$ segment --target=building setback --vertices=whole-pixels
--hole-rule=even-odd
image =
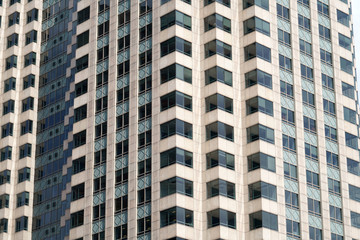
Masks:
[[[0,112],[1,137],[0,142],[0,239],[68,240],[139,239],[189,240],[204,239],[303,239],[360,240],[360,217],[359,114],[352,27],[351,0],[206,0],[202,1],[180,0],[96,0],[0,0]]]

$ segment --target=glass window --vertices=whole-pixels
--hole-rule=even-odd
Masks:
[[[268,142],[274,144],[274,130],[265,126],[260,124],[257,124],[247,128],[247,143],[250,143],[259,140],[267,141]]]
[[[173,119],[173,120],[167,122],[160,125],[161,137],[160,139],[164,139],[171,136],[176,134],[187,138],[192,139],[192,124],[190,124],[181,120],[177,119]]]
[[[341,191],[340,182],[336,180],[329,178],[328,179],[328,188],[330,193],[333,193],[339,195],[341,194]]]
[[[165,41],[160,44],[161,53],[161,57],[163,57],[175,51],[177,51],[191,57],[192,53],[192,46],[191,42],[189,42],[181,38],[177,37],[173,37]]]
[[[236,229],[236,213],[235,213],[221,209],[216,209],[206,213],[207,214],[208,228],[211,228],[219,225],[231,228]]]
[[[85,156],[78,158],[74,160],[73,159],[72,166],[72,173],[75,174],[76,174],[85,170]]]
[[[344,107],[344,120],[345,120],[351,123],[356,124],[357,120],[357,115],[355,111],[350,109],[346,107]]]
[[[349,184],[349,193],[350,199],[354,200],[355,201],[360,202],[360,188]]]
[[[176,78],[177,79],[184,81],[191,84],[192,82],[192,70],[179,64],[172,64],[160,70],[161,84],[165,83]]]
[[[181,224],[187,226],[193,227],[193,211],[189,210],[179,207],[174,207],[167,209],[160,212],[160,227],[165,227],[174,224]]]
[[[288,8],[284,6],[277,3],[277,16],[287,21],[290,21],[290,12]]]
[[[284,162],[284,176],[289,179],[297,181],[296,180],[298,179],[297,166],[290,164],[286,162]]]
[[[235,184],[221,179],[217,179],[210,182],[207,182],[207,198],[210,198],[221,195],[232,199],[235,199]]]
[[[352,75],[353,73],[353,62],[349,61],[348,60],[341,57],[340,58],[340,66],[341,70]]]
[[[234,155],[231,154],[220,150],[216,150],[206,154],[206,158],[207,168],[208,169],[218,166],[220,166],[233,170],[235,169],[235,159]]]
[[[319,174],[316,173],[308,170],[306,170],[306,177],[307,183],[308,185],[313,187],[318,188],[320,187],[319,178]]]
[[[19,148],[20,150],[20,154],[19,158],[21,159],[25,157],[31,157],[31,151],[32,145],[27,143],[23,145],[22,144]]]
[[[90,6],[88,6],[88,7],[79,11],[78,12],[78,25],[84,22],[90,18]]]
[[[359,213],[353,212],[351,210],[351,224],[352,226],[360,229],[360,215]]]
[[[186,29],[191,30],[191,17],[179,11],[173,11],[165,15],[160,18],[161,24],[161,30],[164,30],[176,24]]]
[[[9,15],[8,20],[8,27],[10,27],[15,24],[19,24],[20,20],[20,13],[18,12],[14,12],[13,14]]]
[[[5,208],[9,208],[9,194],[4,194],[0,195],[0,209]],[[22,194],[17,194],[20,195]]]
[[[231,20],[221,15],[215,13],[215,14],[210,15],[204,19],[205,32],[215,28],[218,28],[225,31],[229,33],[231,33]]]
[[[83,131],[82,131],[73,135],[74,147],[75,148],[86,144],[86,130],[85,130]]]
[[[205,58],[211,57],[212,56],[216,54],[220,54],[219,55],[229,59],[232,59],[232,47],[229,45],[221,41],[217,40],[213,40],[205,44]]]
[[[260,198],[265,198],[270,200],[277,201],[277,190],[276,186],[268,183],[259,181],[248,185],[249,197],[249,201]]]
[[[256,97],[246,100],[246,114],[249,115],[258,112],[258,111],[264,113],[268,115],[273,116],[273,102],[270,101],[261,97]]]
[[[24,230],[28,230],[28,217],[24,216],[21,217],[16,219],[15,222],[15,232],[23,231]]]
[[[193,182],[179,177],[174,177],[160,182],[160,198],[165,197],[175,193],[177,193],[185,195],[191,197],[193,196]]]
[[[307,105],[310,105],[311,107],[315,107],[315,101],[314,94],[306,91],[304,90],[302,90],[302,95],[303,103]]]
[[[278,29],[278,40],[279,42],[284,44],[288,46],[291,46],[291,37],[290,33],[287,32],[280,29]]]
[[[167,94],[161,97],[160,98],[161,111],[163,111],[175,106],[178,106],[187,110],[192,110],[192,97],[183,93],[177,91],[173,91],[173,92]]]
[[[286,225],[287,235],[293,237],[300,238],[300,223],[292,220],[286,219]]]
[[[281,80],[280,81],[280,86],[281,94],[286,96],[292,99],[294,94],[293,91],[293,85]]]
[[[289,124],[293,125],[295,124],[294,111],[291,110],[283,107],[281,109],[282,122],[283,121]]]
[[[330,220],[340,223],[342,223],[343,219],[342,218],[342,209],[331,205],[329,206],[330,210]]]
[[[309,43],[301,39],[300,40],[300,51],[305,54],[311,56],[312,56],[312,47],[311,43]]]
[[[334,90],[334,85],[333,78],[329,76],[322,73],[322,83],[323,87],[324,87],[330,90]]]
[[[212,111],[216,109],[220,109],[227,112],[232,113],[233,111],[233,100],[229,98],[219,94],[215,94],[205,98],[206,113]]]
[[[312,132],[316,133],[316,120],[313,119],[305,116],[303,117],[304,125],[304,129],[309,131]]]
[[[319,24],[319,33],[320,37],[324,38],[326,40],[331,41],[331,36],[330,29],[325,27],[325,26]]]
[[[344,35],[340,33],[338,34],[339,40],[339,45],[344,48],[351,51],[351,45],[352,41],[351,38],[347,37]]]
[[[287,135],[283,134],[282,141],[283,139],[283,148],[287,150],[295,152],[296,150],[296,142],[295,138],[293,138]]]
[[[7,92],[11,90],[15,90],[16,86],[16,78],[12,77],[4,81],[4,93]]]
[[[218,137],[223,138],[227,140],[232,141],[234,140],[234,132],[233,127],[228,125],[221,122],[215,122],[206,126],[206,139],[207,141]]]
[[[89,30],[86,31],[78,35],[77,36],[77,48],[79,48],[89,43]]]
[[[35,87],[35,75],[31,74],[26,76],[23,79],[23,89],[25,89],[31,87]]]
[[[84,210],[82,210],[71,214],[71,219],[70,217],[71,222],[70,224],[70,228],[73,228],[83,225],[84,221]]]
[[[38,19],[38,9],[33,9],[28,12],[27,13],[27,23],[30,23],[32,21],[37,21]]]
[[[75,201],[79,199],[84,198],[85,194],[85,183],[82,183],[72,187],[71,189],[72,199],[71,201]]]
[[[252,213],[249,215],[250,229],[251,230],[252,230],[260,228],[267,228],[273,230],[278,231],[278,216],[274,214],[267,212],[263,211],[260,211]]]
[[[247,158],[248,162],[248,170],[249,172],[260,168],[268,170],[274,172],[276,172],[275,157],[259,152],[248,156]]]
[[[82,95],[86,93],[87,93],[88,89],[88,80],[86,79],[80,82],[75,84],[75,97],[77,97]]]
[[[296,193],[285,190],[285,198],[286,206],[291,208],[298,209],[299,209],[299,203],[298,194]]]
[[[317,216],[321,216],[321,205],[320,201],[314,200],[316,199],[308,198],[308,209],[309,213],[313,214]]]
[[[319,13],[326,16],[329,16],[329,6],[326,4],[318,0],[317,3],[317,8]]]
[[[12,158],[12,148],[11,146],[7,146],[3,148],[0,151],[1,156],[0,161],[0,162],[4,161],[8,159],[11,160]]]
[[[332,53],[328,52],[323,49],[320,49],[320,53],[321,61],[327,64],[332,65]]]
[[[205,0],[204,2],[204,6],[206,6],[210,4],[215,2],[215,1],[225,6],[230,7],[230,2],[231,4],[230,0]]]
[[[15,68],[17,68],[17,56],[15,55],[13,55],[7,58],[6,59],[6,63],[5,70],[7,70],[14,67]]]
[[[279,64],[282,69],[286,70],[291,72],[292,70],[292,59],[286,57],[280,54],[279,55]]]
[[[257,17],[253,17],[249,19],[248,19],[243,22],[244,28],[244,35],[248,34],[252,32],[257,31],[264,34],[268,36],[270,36],[270,26],[269,22],[263,20]]]
[[[269,10],[269,0],[244,0],[243,3],[243,9],[245,9],[255,5],[260,7],[266,10]]]
[[[346,146],[347,146],[356,150],[358,150],[358,140],[357,136],[353,135],[349,133],[345,132],[345,134]]]
[[[27,45],[33,42],[35,42],[36,44],[37,40],[37,31],[33,30],[31,31],[27,33],[26,33],[25,37],[26,41],[25,39],[25,45]]]
[[[74,122],[77,122],[82,120],[86,118],[87,116],[87,106],[86,104],[84,105],[79,107],[75,109],[74,110]]]
[[[211,84],[212,83],[216,81],[232,86],[232,72],[226,70],[218,66],[215,66],[205,71],[205,85]]]
[[[323,104],[324,112],[325,112],[331,115],[336,115],[335,107],[335,103],[332,102],[325,99],[323,99]]]
[[[77,72],[79,72],[87,68],[88,66],[88,55],[86,55],[76,60],[76,68]]]
[[[254,43],[250,45],[249,45],[244,48],[245,56],[245,61],[247,61],[253,58],[258,57],[266,61],[271,62],[271,49],[262,45],[258,43]]]
[[[269,74],[258,69],[256,69],[249,72],[245,73],[245,81],[246,87],[250,87],[257,84],[264,86],[268,88],[272,89],[272,75]]]
[[[342,82],[342,91],[343,95],[348,97],[352,99],[354,99],[355,98],[354,94],[355,90],[353,85],[348,84],[344,82]]]
[[[314,227],[309,226],[309,234],[310,240],[319,240],[323,239],[322,236],[322,230]],[[332,238],[331,240],[333,240]]]
[[[312,159],[316,161],[318,160],[318,150],[316,146],[306,143],[305,144],[305,156],[308,158]]]
[[[325,129],[325,134],[326,138],[333,141],[337,141],[337,131],[336,129],[331,127],[327,125],[324,125]]]
[[[308,31],[311,31],[311,22],[309,18],[307,18],[304,16],[300,14],[298,14],[298,21],[299,27],[301,27]]]
[[[18,46],[18,34],[15,33],[7,37],[7,48],[9,48],[15,45],[16,46]]]
[[[349,23],[350,19],[349,15],[337,9],[337,21],[342,24],[348,27],[349,27]]]
[[[337,154],[327,151],[326,152],[326,157],[328,166],[335,167],[333,168],[338,168],[339,166],[339,158]]]
[[[18,170],[18,183],[20,183],[24,181],[30,181],[30,168],[26,167],[25,168]]]
[[[190,167],[192,167],[193,155],[193,153],[180,148],[173,148],[166,151],[160,153],[160,167],[163,168],[167,166],[169,166],[176,163]]]

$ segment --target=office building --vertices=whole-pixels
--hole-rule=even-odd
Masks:
[[[49,0],[43,1],[12,0],[1,3],[1,56],[2,126],[0,174],[0,239],[94,239],[289,239],[309,239],[354,240],[360,237],[360,171],[358,137],[359,114],[354,51],[351,0],[206,0],[202,1],[180,0],[97,0]],[[35,38],[28,43],[28,32],[36,31]]]

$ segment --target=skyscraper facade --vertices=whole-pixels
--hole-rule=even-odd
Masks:
[[[96,0],[14,0],[0,1],[1,112],[0,167],[0,239],[70,240],[101,239],[312,239],[351,240],[360,239],[360,201],[359,114],[352,27],[351,0],[206,0],[202,1],[180,0]]]

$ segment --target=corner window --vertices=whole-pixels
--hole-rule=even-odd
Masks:
[[[346,36],[341,34],[341,33],[338,34],[339,40],[339,45],[344,48],[350,51],[351,51],[351,45],[352,41],[351,38],[347,37]]]
[[[345,134],[346,146],[347,146],[356,150],[358,150],[358,137],[349,133],[345,132]]]
[[[161,97],[160,98],[161,111],[164,111],[175,106],[178,106],[187,110],[191,111],[192,109],[192,97],[183,93],[177,91],[173,91],[173,92],[167,94]]]
[[[192,53],[192,46],[191,42],[189,42],[181,38],[177,37],[173,37],[165,41],[160,44],[161,53],[161,57],[163,57],[175,51],[177,51],[191,57]]]
[[[278,231],[278,216],[274,214],[267,212],[263,211],[259,211],[257,212],[249,214],[250,230],[254,230],[260,228],[269,228],[267,229]]]
[[[177,163],[188,167],[192,167],[193,157],[193,153],[180,148],[173,148],[166,151],[160,153],[160,167],[163,168],[171,165]]]
[[[165,83],[176,78],[177,79],[184,81],[191,84],[192,82],[192,70],[179,64],[172,64],[160,70],[160,72],[161,84]]]
[[[256,124],[246,129],[247,133],[247,143],[250,143],[259,140],[261,140],[274,144],[274,130],[265,126],[260,124]]]
[[[254,97],[254,98],[247,100],[246,101],[246,114],[249,115],[258,112],[258,111],[264,113],[268,115],[273,116],[273,103],[270,101],[261,97]]]
[[[215,94],[206,98],[205,99],[206,112],[208,112],[212,111],[216,109],[220,109],[227,112],[232,113],[233,111],[233,100],[220,94]]]
[[[4,93],[7,92],[11,90],[15,90],[16,86],[16,78],[12,77],[4,81]]]
[[[84,22],[90,18],[90,6],[88,6],[88,7],[78,12],[78,25]]]
[[[187,226],[193,227],[193,211],[189,210],[179,207],[174,207],[161,211],[160,214],[160,228],[165,227],[174,224],[181,224]]]
[[[211,84],[212,83],[218,81],[227,85],[232,86],[232,72],[226,70],[218,66],[215,66],[205,71],[205,85]]]
[[[220,166],[233,170],[235,169],[235,156],[229,153],[220,150],[216,150],[206,154],[206,163],[207,169],[214,168],[212,167]]]
[[[191,16],[185,14],[179,11],[173,11],[165,15],[160,18],[161,24],[161,31],[166,29],[176,24],[186,29],[191,30]]]
[[[215,28],[218,28],[225,31],[226,32],[231,33],[231,20],[221,15],[217,14],[212,14],[204,19],[205,32]]]
[[[206,183],[207,189],[207,197],[208,199],[219,195],[233,199],[235,199],[235,184],[221,179],[217,179]]]
[[[257,17],[252,17],[252,18],[245,20],[243,24],[244,26],[244,35],[246,35],[252,32],[257,31],[264,34],[268,36],[270,36],[270,26],[269,22],[263,20]]]
[[[173,119],[173,120],[167,122],[160,125],[160,139],[164,139],[168,137],[172,136],[176,134],[187,138],[192,139],[192,124],[190,124],[181,120],[177,119]]]
[[[356,124],[357,120],[355,119],[357,119],[357,115],[355,111],[348,108],[344,107],[344,120],[354,124]]]
[[[268,170],[274,172],[276,172],[275,157],[259,152],[248,156],[247,158],[248,164],[248,170],[249,172],[257,169],[263,169]]]
[[[193,182],[179,177],[174,177],[160,182],[160,196],[161,198],[177,193],[182,194],[186,196],[192,197],[193,195]]]
[[[249,194],[249,201],[260,198],[265,198],[270,200],[277,201],[277,190],[276,186],[265,182],[260,182],[262,181],[250,184],[249,184],[248,188]]]
[[[233,127],[228,125],[221,122],[215,122],[206,126],[206,139],[207,141],[218,137],[223,138],[230,141],[233,141],[234,135],[234,131]]]
[[[77,48],[79,48],[89,43],[89,30],[86,31],[78,35],[77,36]]]
[[[340,58],[340,66],[341,70],[349,74],[353,75],[353,62],[341,57]]]
[[[260,7],[266,10],[269,10],[269,0],[244,0],[243,3],[243,9],[245,9],[255,5]]]
[[[206,213],[207,214],[208,228],[210,228],[221,225],[221,226],[230,227],[228,228],[236,229],[236,213],[235,213],[221,209],[216,209]]]
[[[249,72],[245,73],[245,82],[246,88],[250,87],[257,84],[264,86],[268,88],[272,89],[272,75],[269,74],[258,69],[256,69]]]
[[[260,58],[271,63],[271,49],[262,45],[258,43],[254,43],[250,45],[249,45],[244,48],[245,60],[246,61],[256,57]]]
[[[229,59],[232,59],[232,47],[229,45],[219,40],[214,40],[205,44],[205,58],[211,57],[212,56],[216,54],[220,54],[219,55]]]

